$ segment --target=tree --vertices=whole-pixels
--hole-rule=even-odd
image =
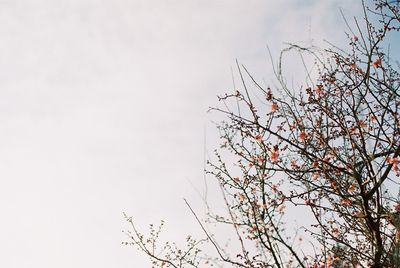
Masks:
[[[302,56],[309,55],[315,60],[313,67],[318,70],[316,75],[306,67],[308,78],[299,88],[290,89],[282,73],[281,60],[275,68],[278,84],[276,88],[264,88],[254,79],[244,66],[238,65],[238,73],[242,82],[242,89],[218,98],[225,108],[211,108],[225,115],[226,119],[218,125],[221,135],[221,149],[216,151],[216,160],[209,163],[208,173],[215,177],[221,187],[227,215],[209,215],[217,223],[232,227],[240,250],[232,257],[223,250],[188,204],[206,237],[201,240],[187,239],[187,247],[183,250],[167,242],[160,252],[155,249],[160,229],[152,229],[149,239],[138,232],[131,218],[127,217],[132,226],[127,244],[134,244],[151,257],[154,265],[161,267],[200,267],[206,264],[227,264],[236,267],[399,267],[400,229],[399,171],[400,137],[400,86],[399,63],[394,62],[384,50],[390,44],[389,33],[398,34],[400,27],[399,1],[375,0],[370,8],[364,6],[364,19],[355,21],[356,30],[349,29],[349,50],[344,50],[334,47],[324,50],[291,45],[282,53],[297,52]],[[308,217],[306,221],[291,233],[287,213],[295,208]],[[217,257],[204,259],[201,255],[201,246],[208,243],[214,247]],[[224,159],[228,153],[234,161],[227,163]],[[300,231],[305,233],[306,239],[299,236]],[[376,19],[378,23],[372,23],[372,18]]]

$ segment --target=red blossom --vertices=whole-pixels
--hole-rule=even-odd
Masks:
[[[353,184],[352,185],[351,184],[347,190],[348,193],[352,193],[356,190],[356,186],[357,185]]]
[[[380,58],[377,59],[373,62],[373,66],[376,68],[382,67],[381,66],[382,63]]]
[[[323,87],[322,85],[317,85],[316,89],[315,87],[315,91],[317,94],[321,94]]]
[[[338,185],[336,181],[331,181],[331,186],[335,191],[338,190]]]
[[[399,161],[397,157],[393,158],[388,157],[387,160],[388,163],[392,165],[392,170],[397,173],[399,173],[399,166],[398,168]]]
[[[310,206],[314,205],[312,201],[310,199],[306,199],[305,202],[305,204]]]
[[[271,151],[269,157],[270,155],[270,160],[273,162],[277,162],[279,157],[279,152],[275,147],[274,150]]]
[[[271,107],[271,112],[273,113],[277,111],[278,109],[278,105],[275,103],[273,103]]]
[[[318,162],[317,161],[313,161],[312,164],[312,168],[317,168],[318,166]]]
[[[394,208],[396,212],[400,212],[400,203],[399,202],[395,204],[397,205],[394,206]]]
[[[305,131],[301,131],[299,135],[299,140],[300,142],[304,142],[306,138],[306,134]]]
[[[259,134],[255,136],[255,140],[260,143],[262,142],[262,138],[264,138]]]
[[[333,228],[332,230],[332,234],[334,237],[338,237],[340,234],[339,229],[337,228]]]
[[[312,178],[314,181],[318,179],[320,177],[320,173],[318,172],[314,172],[312,176]]]
[[[366,123],[362,120],[360,120],[359,123],[359,127],[362,128],[366,128]]]
[[[352,201],[350,199],[346,198],[343,199],[339,202],[344,206],[348,206],[352,204]]]
[[[273,191],[277,191],[277,185],[276,184],[272,184],[272,186],[271,187]]]
[[[272,92],[270,88],[268,88],[267,95],[267,100],[272,100],[273,96]]]

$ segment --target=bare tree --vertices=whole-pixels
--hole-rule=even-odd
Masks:
[[[288,85],[282,72],[281,59],[274,68],[278,84],[275,88],[262,87],[251,75],[244,66],[238,64],[238,73],[243,83],[240,90],[219,97],[223,108],[211,108],[226,115],[226,119],[218,125],[221,135],[221,149],[216,152],[216,160],[209,163],[208,172],[219,182],[227,211],[227,215],[208,215],[216,222],[233,228],[240,251],[234,254],[226,254],[193,211],[198,223],[205,233],[205,239],[197,241],[189,237],[186,249],[173,248],[169,243],[164,247],[161,254],[155,249],[158,232],[153,231],[148,239],[136,230],[131,218],[126,217],[132,224],[133,230],[128,232],[130,241],[152,258],[153,264],[162,267],[201,267],[211,263],[241,267],[400,267],[400,218],[399,181],[400,128],[399,63],[392,60],[384,50],[392,40],[388,34],[397,35],[400,29],[399,1],[375,0],[369,8],[363,5],[364,17],[355,21],[355,31],[349,27],[348,37],[350,42],[348,49],[331,48],[326,50],[290,45],[283,53],[295,52],[303,56],[311,56],[316,62],[311,66],[317,70],[317,76],[305,66],[308,76],[302,87],[292,88]],[[287,223],[290,216],[286,212],[295,210],[308,218],[299,226],[291,233]],[[201,255],[201,246],[208,243],[214,247],[216,254],[214,258],[206,259]],[[300,230],[306,237],[299,236]],[[229,162],[224,160],[229,154]]]

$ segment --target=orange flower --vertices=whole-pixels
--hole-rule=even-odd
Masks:
[[[273,113],[277,111],[278,109],[278,105],[275,103],[273,103],[271,107],[271,112]]]
[[[373,62],[373,66],[376,68],[382,67],[381,66],[382,63],[380,58],[377,59]]]
[[[264,138],[259,134],[255,136],[255,140],[260,143],[262,142],[262,138]]]

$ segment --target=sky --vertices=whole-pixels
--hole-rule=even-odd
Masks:
[[[233,90],[231,72],[237,58],[259,79],[272,84],[274,79],[267,49],[268,45],[276,58],[286,42],[326,46],[325,39],[339,45],[345,45],[344,24],[339,11],[339,6],[350,18],[360,12],[359,1],[337,0],[318,1],[310,0],[246,0],[35,0],[0,0],[0,214],[0,266],[9,268],[36,267],[80,268],[133,267],[150,267],[147,257],[133,248],[120,245],[126,239],[121,231],[129,228],[123,218],[123,211],[133,217],[141,228],[164,219],[167,223],[166,231],[170,237],[179,239],[190,233],[201,233],[198,226],[183,202],[185,197],[201,212],[201,194],[204,190],[203,169],[205,148],[210,152],[218,145],[218,136],[212,123],[218,116],[206,112],[208,107],[218,105],[216,95]],[[289,70],[296,70],[296,66],[289,66]]]

